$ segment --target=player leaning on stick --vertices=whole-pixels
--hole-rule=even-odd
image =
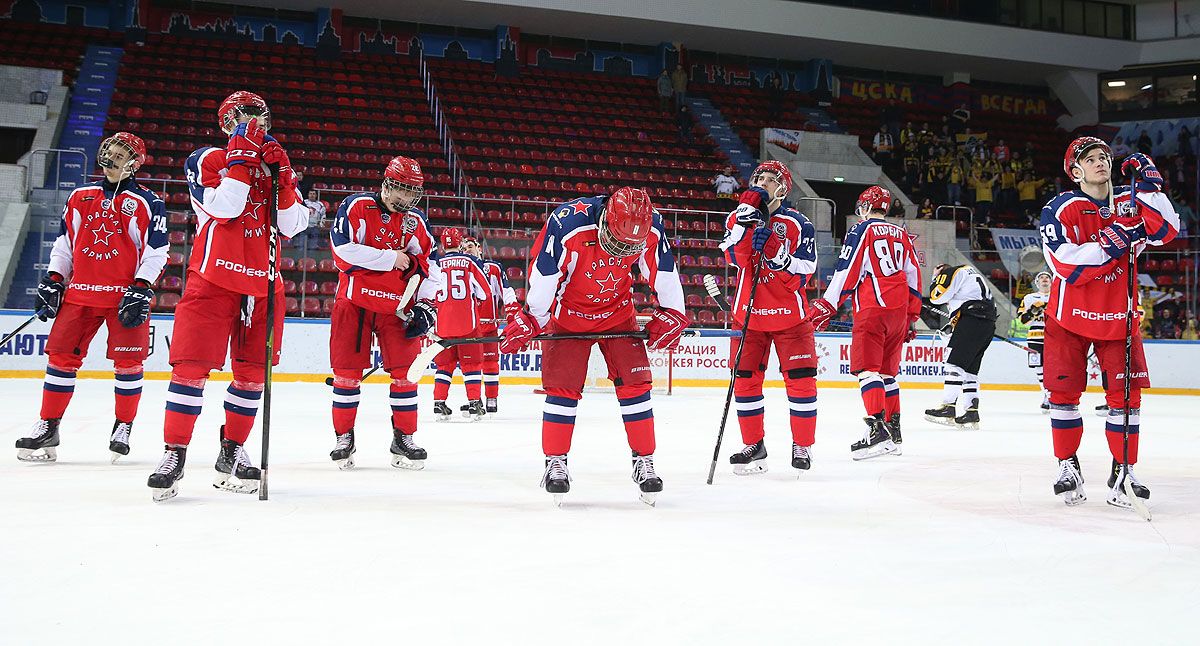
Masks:
[[[912,241],[905,229],[884,219],[893,204],[890,191],[873,185],[861,194],[856,205],[856,214],[863,219],[847,231],[834,273],[822,298],[815,299],[809,306],[808,317],[818,331],[824,329],[843,301],[852,297],[854,313],[851,346],[850,373],[858,376],[865,410],[867,429],[862,440],[851,445],[852,457],[859,460],[901,451],[899,386],[896,380],[904,343],[915,338],[915,325],[921,310],[920,271]]]
[[[150,286],[157,280],[165,264],[168,249],[166,213],[162,199],[133,180],[146,155],[144,141],[129,132],[118,132],[104,140],[96,158],[105,178],[73,190],[65,204],[60,234],[53,247],[47,273],[38,286],[35,310],[41,320],[54,319],[46,348],[48,358],[39,419],[28,436],[17,440],[18,458],[23,461],[56,461],[60,421],[73,395],[77,373],[101,324],[107,327],[108,358],[113,361],[115,381],[115,420],[109,444],[113,462],[129,452],[129,439],[142,390],[143,362],[149,351],[149,314],[153,292]]]
[[[660,352],[675,347],[690,321],[684,313],[684,298],[674,259],[659,216],[645,190],[623,187],[611,195],[574,199],[557,208],[535,240],[530,264],[526,307],[505,327],[501,352],[517,352],[540,332],[563,333],[633,332],[637,330],[632,294],[634,264],[654,291],[659,305],[644,328],[650,339],[620,338],[597,340],[559,340],[543,342],[542,385],[546,393],[542,430],[545,470],[541,486],[558,497],[570,490],[567,458],[592,346],[598,343],[614,385],[633,458],[633,481],[638,484],[644,501],[652,504],[655,495],[662,490],[662,481],[654,470],[655,435],[651,400],[652,378],[646,347]]]
[[[192,206],[197,218],[197,230],[187,271],[186,287],[176,310],[170,351],[171,379],[168,387],[164,425],[165,452],[148,482],[156,502],[176,495],[178,479],[182,479],[187,448],[203,403],[203,391],[210,372],[222,368],[228,354],[231,358],[233,379],[225,395],[225,423],[221,428],[215,488],[241,493],[256,493],[261,475],[242,448],[254,423],[265,384],[265,352],[268,324],[274,327],[273,365],[279,361],[285,307],[274,307],[274,322],[265,318],[269,266],[270,202],[277,199],[278,219],[274,224],[282,236],[292,237],[306,229],[308,212],[296,190],[296,177],[283,147],[267,133],[272,121],[266,102],[256,94],[240,90],[227,97],[218,108],[217,125],[229,138],[224,147],[201,147],[188,157],[185,168]],[[279,195],[271,196],[271,166],[279,169]],[[283,303],[282,281],[275,275],[273,293],[277,303]],[[280,250],[276,237],[275,258]]]
[[[1045,310],[1049,300],[1052,277],[1048,271],[1038,271],[1033,280],[1034,290],[1023,297],[1018,313],[1019,320],[1028,326],[1027,345],[1033,351],[1028,354],[1028,366],[1035,369],[1037,378],[1043,392],[1042,411],[1047,414],[1050,410],[1049,393],[1045,388],[1043,366],[1045,317]]]
[[[387,164],[379,191],[353,194],[341,202],[330,233],[333,256],[339,271],[338,289],[331,318],[330,363],[333,373],[332,419],[337,443],[329,456],[342,469],[353,468],[356,446],[354,432],[364,370],[372,364],[372,334],[378,340],[382,355],[382,366],[392,377],[389,394],[393,432],[392,463],[396,468],[421,469],[427,452],[413,443],[418,417],[417,384],[406,380],[405,373],[420,349],[420,338],[433,322],[433,305],[440,283],[440,274],[429,258],[436,247],[423,213],[416,206],[423,193],[423,173],[415,160],[398,155]],[[412,281],[419,281],[413,292]]]
[[[815,441],[817,363],[813,325],[806,318],[805,285],[816,268],[815,230],[810,221],[785,200],[791,185],[791,172],[780,162],[772,160],[758,165],[751,177],[751,187],[742,194],[738,208],[728,216],[722,248],[729,263],[738,270],[738,286],[732,310],[736,327],[745,319],[751,282],[755,273],[754,263],[764,263],[758,271],[759,284],[745,337],[741,360],[735,372],[734,391],[738,421],[745,448],[729,457],[735,472],[741,475],[766,472],[763,383],[770,347],[774,345],[787,391],[792,439],[792,467],[806,471],[811,465],[811,447]],[[730,363],[735,360],[737,343],[730,343]]]
[[[1149,156],[1137,153],[1124,160],[1122,171],[1138,174],[1135,203],[1127,185],[1112,189],[1112,160],[1110,146],[1096,137],[1079,137],[1068,146],[1064,158],[1064,171],[1079,187],[1056,196],[1042,209],[1041,232],[1044,254],[1053,276],[1045,324],[1044,376],[1049,391],[1054,454],[1059,461],[1059,472],[1052,489],[1070,506],[1086,500],[1077,452],[1084,429],[1078,403],[1086,385],[1089,348],[1094,349],[1104,375],[1108,413],[1105,432],[1113,459],[1109,480],[1109,504],[1129,508],[1131,504],[1120,484],[1128,476],[1136,497],[1149,499],[1149,490],[1132,475],[1132,465],[1137,462],[1141,389],[1150,386],[1139,325],[1133,324],[1132,338],[1126,339],[1128,253],[1139,254],[1147,244],[1157,246],[1172,240],[1178,233],[1179,217],[1161,189],[1162,179]],[[1129,402],[1124,401],[1125,343],[1131,344]],[[1128,467],[1124,463],[1124,406],[1129,405]],[[1132,297],[1136,313],[1138,295],[1136,289]]]

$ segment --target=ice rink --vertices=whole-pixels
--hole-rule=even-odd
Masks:
[[[785,395],[779,388],[767,392],[770,473],[755,477],[734,477],[725,458],[742,444],[732,419],[714,486],[704,484],[725,391],[686,388],[656,399],[657,467],[666,487],[655,509],[639,503],[615,399],[610,393],[585,396],[570,458],[574,489],[560,510],[539,486],[541,397],[528,386],[505,386],[499,415],[480,423],[432,421],[429,387],[422,387],[420,444],[431,454],[424,472],[390,468],[386,385],[364,385],[358,428],[358,469],[340,473],[330,461],[329,390],[321,383],[276,384],[269,503],[211,488],[224,383],[212,382],[177,499],[154,505],[145,482],[161,454],[161,421],[166,381],[147,381],[130,457],[110,466],[106,444],[112,423],[112,382],[81,379],[66,417],[57,464],[19,464],[11,444],[34,423],[42,384],[36,380],[5,380],[0,391],[3,496],[0,500],[0,644],[184,644],[449,643],[489,644],[1070,643],[1195,644],[1200,594],[1200,453],[1195,397],[1146,396],[1139,477],[1152,489],[1153,524],[1103,502],[1109,458],[1101,418],[1089,414],[1101,396],[1085,395],[1087,433],[1080,453],[1089,501],[1068,509],[1050,492],[1056,469],[1038,393],[983,391],[981,431],[957,431],[923,421],[919,412],[939,401],[939,390],[905,390],[904,455],[852,463],[847,446],[862,434],[857,389],[821,389],[814,469],[799,477],[790,467]],[[463,404],[462,386],[454,385],[451,406]],[[259,462],[257,427],[248,448]]]

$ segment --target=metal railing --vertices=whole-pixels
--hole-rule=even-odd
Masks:
[[[34,149],[29,154],[26,176],[25,195],[30,196],[35,188],[47,188],[46,178],[53,177],[52,189],[57,192],[64,191],[68,194],[72,188],[87,182],[87,172],[90,168],[87,154],[82,151],[67,149]],[[66,158],[74,159],[76,156],[79,160],[78,172],[63,173],[64,164],[60,163]],[[69,182],[70,186],[64,188],[64,182]]]

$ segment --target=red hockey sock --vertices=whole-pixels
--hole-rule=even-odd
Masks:
[[[498,398],[499,390],[499,372],[485,371],[483,374],[484,396],[489,399],[494,399]]]
[[[1078,451],[1083,433],[1083,420],[1077,404],[1077,397],[1074,404],[1056,402],[1057,397],[1052,392],[1050,416],[1054,453],[1056,458],[1061,460],[1068,459]]]
[[[264,387],[264,383],[246,382],[234,380],[227,389],[224,406],[226,414],[225,431],[225,438],[240,443],[245,443],[252,429],[258,410]]]
[[[362,389],[357,385],[352,387],[340,386],[336,382],[333,389],[332,414],[332,420],[335,432],[338,436],[344,434],[354,428]]]
[[[392,424],[394,429],[399,429],[405,434],[413,434],[417,431],[418,404],[417,385],[403,380],[393,379],[389,392],[389,398],[392,414]]]
[[[164,420],[164,442],[170,445],[187,446],[190,442],[196,421],[200,413],[203,402],[203,391],[206,379],[191,379],[174,374],[167,390]]]
[[[1115,460],[1121,463],[1125,463],[1124,436],[1124,409],[1110,408],[1106,421],[1106,436],[1111,453]],[[1137,464],[1138,448],[1140,433],[1140,409],[1131,409],[1129,417],[1128,464]]]
[[[135,371],[115,373],[114,393],[115,401],[115,417],[118,421],[131,422],[135,419],[138,409],[142,392],[143,376],[143,371],[139,367]]]
[[[463,374],[466,393],[468,400],[472,401],[481,399],[481,382],[482,376],[480,371],[476,369],[468,371],[464,370]]]
[[[884,407],[885,417],[889,419],[895,414],[900,413],[900,390],[895,377],[885,376],[882,378],[885,395]]]
[[[435,373],[434,394],[434,401],[447,401],[449,389],[452,380],[453,372],[447,372],[439,368]]]
[[[788,396],[790,413],[790,424],[794,443],[803,446],[811,446],[815,441],[815,433],[817,413],[817,397],[815,377],[805,377],[794,380],[790,380],[785,384]]]
[[[48,365],[44,379],[42,401],[40,413],[40,419],[60,419],[64,414],[74,393],[76,378],[76,371],[60,369]]]
[[[566,455],[569,451],[575,422],[575,418],[578,400],[560,396],[547,395],[544,405],[542,431],[542,447],[545,455]]]
[[[630,391],[643,390],[640,394],[622,393],[623,387],[617,387],[617,393],[623,420],[630,448],[639,456],[652,455],[655,449],[655,443],[653,411],[649,386],[630,387]]]
[[[861,395],[867,415],[872,416],[885,413],[885,393],[882,380],[879,375],[873,373],[865,374],[859,376],[860,388]]]

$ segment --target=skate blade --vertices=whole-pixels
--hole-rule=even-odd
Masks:
[[[1076,506],[1086,502],[1087,498],[1085,492],[1080,488],[1058,494],[1063,500],[1064,504],[1068,506]]]
[[[923,416],[927,421],[938,424],[946,426],[954,426],[956,425],[953,418],[947,418],[928,415]]]
[[[656,505],[657,492],[641,492],[639,495],[639,500],[644,503],[654,508]]]
[[[852,459],[856,461],[861,461],[897,452],[897,448],[895,444],[889,440],[878,445],[856,451],[852,451]]]
[[[960,430],[979,430],[979,422],[972,422],[971,423],[961,424],[953,424]]]
[[[110,455],[110,464],[117,464],[119,460],[127,455],[129,453],[121,453],[116,451],[112,451]]]
[[[47,463],[56,461],[57,457],[57,452],[55,447],[44,447],[40,449],[18,449],[17,460],[25,462],[43,462]]]
[[[257,492],[259,488],[259,480],[242,480],[233,475],[220,473],[215,478],[213,484],[214,488],[234,493],[245,494],[252,494]]]
[[[442,422],[446,422],[451,419],[452,415],[435,414],[435,421]]]
[[[733,474],[741,476],[746,476],[762,474],[768,471],[768,466],[765,460],[757,460],[745,465],[741,464],[733,465]]]
[[[1136,512],[1139,516],[1148,521],[1151,520],[1151,514],[1143,499],[1139,498],[1132,494],[1132,489],[1127,490],[1119,487],[1110,490],[1109,494],[1106,500],[1107,504],[1123,509],[1132,510]]]
[[[153,502],[158,503],[163,502],[172,498],[178,494],[178,485],[174,483],[171,487],[164,489],[152,488],[152,498]]]
[[[552,498],[554,505],[558,508],[562,508],[565,501],[565,494],[559,493],[552,494]]]
[[[423,470],[424,466],[424,460],[410,460],[410,459],[400,455],[393,454],[391,465],[396,468],[407,470],[412,470],[416,471]]]
[[[354,456],[341,460],[336,460],[334,461],[339,470],[347,471],[345,470],[352,470],[355,466]]]
[[[901,456],[903,453],[902,448],[902,444],[900,443],[893,442],[895,449],[892,454],[896,456]]]

